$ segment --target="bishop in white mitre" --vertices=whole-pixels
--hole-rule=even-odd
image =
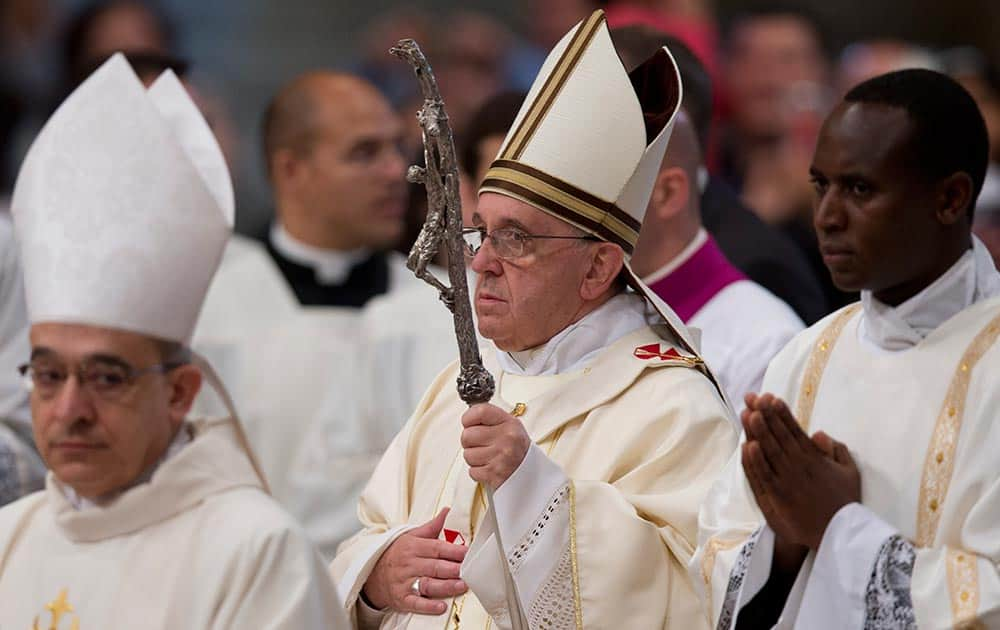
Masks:
[[[747,439],[702,509],[698,550],[690,568],[704,594],[716,628],[883,629],[1000,627],[1000,432],[996,414],[1000,406],[1000,277],[984,245],[970,235],[972,213],[988,159],[985,123],[970,95],[953,80],[932,71],[914,70],[882,75],[850,90],[822,127],[811,170],[817,193],[815,225],[827,267],[840,288],[861,291],[861,302],[826,317],[793,340],[772,362],[763,382],[764,396],[748,396],[742,419]]]
[[[613,46],[603,13],[598,11],[567,34],[547,59],[483,185],[471,225],[465,232],[470,267],[477,275],[474,300],[479,332],[490,341],[483,349],[484,364],[498,385],[490,403],[466,407],[454,390],[460,367],[454,364],[439,375],[378,466],[359,502],[363,530],[341,546],[332,567],[350,616],[359,628],[699,628],[708,623],[684,568],[695,546],[697,508],[738,441],[728,408],[693,339],[676,315],[637,278],[627,265],[682,95],[672,56],[665,48],[628,75]]]
[[[34,436],[49,470],[45,489],[0,509],[0,628],[112,629],[340,628],[346,625],[330,575],[301,528],[270,498],[237,418],[189,420],[186,415],[203,379],[220,388],[210,366],[187,349],[204,296],[231,230],[234,206],[228,171],[211,133],[177,78],[167,71],[146,91],[122,55],[115,55],[78,88],[53,115],[32,145],[18,177],[12,205],[16,235],[22,252],[32,353],[22,372],[30,382]]]

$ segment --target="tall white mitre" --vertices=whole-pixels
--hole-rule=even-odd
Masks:
[[[519,199],[606,241],[620,245],[625,252],[630,284],[644,295],[690,352],[697,353],[695,339],[677,316],[633,271],[628,261],[634,249],[652,190],[661,165],[682,98],[682,84],[675,62],[666,46],[630,73],[626,71],[612,41],[603,11],[598,10],[568,33],[550,52],[479,191],[493,192]]]
[[[29,150],[18,177],[12,201],[12,211],[23,263],[27,304],[30,322],[78,323],[125,330],[188,345],[206,293],[228,239],[234,221],[234,198],[228,170],[213,134],[176,76],[167,70],[147,91],[122,55],[117,53],[80,85],[53,114]]]

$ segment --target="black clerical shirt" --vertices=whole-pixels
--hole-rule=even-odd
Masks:
[[[361,308],[372,298],[385,293],[389,290],[389,272],[388,255],[384,252],[376,252],[363,261],[352,267],[346,279],[341,284],[325,284],[318,281],[314,269],[289,259],[276,249],[269,238],[265,240],[267,250],[294,292],[300,304],[304,306],[339,306]]]

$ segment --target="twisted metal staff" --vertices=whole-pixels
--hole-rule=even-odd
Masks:
[[[427,193],[428,207],[426,220],[408,256],[407,267],[423,280],[438,290],[440,298],[452,313],[459,351],[461,369],[457,382],[458,395],[468,405],[488,402],[492,398],[495,386],[492,376],[483,366],[473,320],[465,264],[458,168],[453,135],[443,101],[430,65],[414,39],[403,39],[389,51],[396,57],[410,64],[414,70],[425,102],[416,115],[423,134],[425,166],[410,166],[407,175],[407,181],[424,185]],[[528,630],[500,536],[492,489],[484,486],[488,508],[500,556],[503,560],[508,609],[513,630]],[[428,266],[438,252],[442,243],[446,246],[450,287],[446,286],[428,270]]]

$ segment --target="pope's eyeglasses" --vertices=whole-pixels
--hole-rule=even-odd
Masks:
[[[465,254],[469,259],[475,256],[487,240],[491,241],[496,254],[500,259],[511,260],[516,259],[532,253],[531,242],[538,239],[553,240],[572,240],[601,241],[597,237],[589,235],[585,236],[570,236],[536,235],[528,234],[519,229],[510,227],[501,228],[488,233],[484,228],[463,228],[462,235],[465,245]]]

